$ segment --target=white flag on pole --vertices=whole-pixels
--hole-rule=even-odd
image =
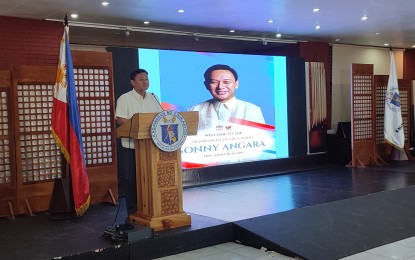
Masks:
[[[391,59],[390,64],[390,71],[386,93],[385,98],[384,126],[384,137],[386,142],[398,149],[402,150],[404,147],[404,133],[401,109],[400,97],[399,93],[397,76],[393,52],[391,49],[390,54]]]

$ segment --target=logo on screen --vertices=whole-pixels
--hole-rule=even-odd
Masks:
[[[151,128],[151,136],[154,143],[158,148],[164,151],[168,152],[175,151],[181,148],[186,139],[187,135],[187,127],[186,123],[184,119],[178,112],[171,110],[166,110],[159,113],[155,118],[152,123]]]

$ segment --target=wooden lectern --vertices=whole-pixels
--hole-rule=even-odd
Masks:
[[[137,222],[145,226],[151,227],[155,230],[161,230],[191,225],[191,217],[183,211],[182,169],[181,162],[181,149],[171,152],[166,152],[161,150],[154,144],[150,133],[152,122],[158,113],[137,113],[127,122],[123,124],[116,130],[118,138],[125,137],[134,138],[135,148],[137,191],[137,206],[138,210],[134,215],[130,215],[130,221]],[[186,122],[187,128],[187,136],[197,134],[199,116],[197,111],[190,112],[181,112],[180,114]]]

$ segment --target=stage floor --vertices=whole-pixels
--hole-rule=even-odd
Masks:
[[[411,162],[401,162],[396,164],[381,167],[349,168],[342,166],[327,166],[315,170],[294,172],[267,177],[184,189],[184,209],[192,218],[192,226],[165,231],[157,232],[155,238],[147,239],[141,243],[115,243],[102,236],[105,228],[123,222],[126,217],[124,204],[121,198],[119,207],[105,204],[92,205],[84,217],[68,220],[51,220],[46,212],[36,213],[36,217],[18,216],[14,221],[4,218],[0,219],[0,259],[130,259],[136,256],[140,259],[150,259],[192,250],[199,248],[239,240],[257,248],[257,242],[265,244],[271,249],[296,257],[310,259],[317,255],[323,259],[334,259],[342,257],[405,238],[415,236],[415,227],[405,225],[407,219],[399,219],[400,215],[405,215],[412,220],[413,216],[411,205],[398,205],[395,199],[402,196],[409,201],[415,193],[415,164]],[[342,231],[347,235],[347,230],[354,230],[358,224],[359,232],[365,232],[358,215],[367,213],[366,221],[385,221],[393,215],[400,224],[397,229],[406,229],[400,233],[395,231],[392,223],[388,223],[389,227],[381,227],[383,238],[378,241],[369,237],[373,241],[364,245],[354,245],[352,241],[345,250],[340,250],[335,246],[331,249],[327,244],[325,249],[319,249],[317,245],[313,248],[305,248],[305,244],[281,237],[284,232],[299,232],[316,237],[315,228],[319,228],[316,223],[324,227],[327,223],[318,223],[318,219],[341,219],[337,214],[350,214],[359,221],[331,222],[340,226],[329,229]],[[370,217],[378,212],[376,201],[384,201],[378,207],[385,211],[377,220]],[[293,219],[302,220],[302,230],[298,230],[299,225]],[[351,242],[356,234],[349,234],[350,238],[341,238]],[[278,239],[289,240],[291,244],[280,243]],[[387,207],[395,205],[401,212],[389,212],[397,209]],[[323,233],[322,240],[326,239],[336,241]],[[371,230],[371,235],[378,236],[375,230]],[[388,228],[396,235],[389,235]],[[269,225],[261,228],[262,223]],[[350,208],[352,204],[357,208]],[[196,240],[203,237],[203,241]],[[304,237],[303,242],[308,240]]]
[[[279,174],[274,176],[227,183],[184,189],[184,209],[188,212],[226,221],[234,221],[283,212],[298,208],[351,198],[384,191],[400,189],[415,184],[415,163],[403,162],[398,164],[379,167],[355,168],[349,168],[341,166],[326,166],[320,169],[296,172],[287,174]]]

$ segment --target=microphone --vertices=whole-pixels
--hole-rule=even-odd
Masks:
[[[156,101],[158,105],[159,105],[162,110],[163,112],[164,110],[161,104],[157,98],[154,93],[151,93],[151,94]]]

